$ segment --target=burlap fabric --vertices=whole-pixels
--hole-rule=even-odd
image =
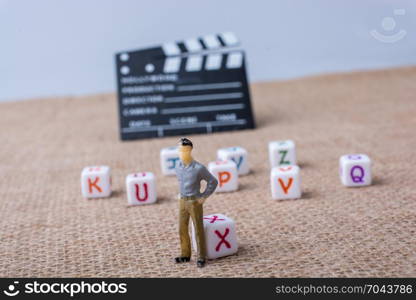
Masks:
[[[258,129],[254,130],[192,136],[195,157],[204,164],[213,160],[219,147],[237,145],[245,147],[249,152],[253,174],[241,178],[241,188],[238,192],[213,195],[205,204],[205,214],[222,213],[235,219],[240,247],[237,255],[210,261],[204,269],[196,269],[195,256],[189,264],[175,265],[172,260],[179,252],[177,219],[178,207],[176,177],[162,177],[159,162],[159,149],[176,143],[177,137],[127,142],[120,142],[118,136],[117,104],[114,94],[75,98],[49,99],[0,104],[0,133],[0,276],[58,276],[208,277],[333,276],[416,276],[416,67],[392,70],[316,77],[284,82],[259,83],[252,86],[253,102]],[[292,138],[297,144],[304,196],[300,200],[274,201],[270,196],[267,144],[269,140]],[[365,152],[373,159],[374,186],[362,188],[346,188],[341,185],[338,176],[338,160],[341,154]],[[80,175],[83,166],[105,163],[112,167],[114,194],[109,199],[88,200],[81,198]],[[128,173],[142,170],[156,172],[159,200],[156,205],[128,207],[125,192],[125,177]]]

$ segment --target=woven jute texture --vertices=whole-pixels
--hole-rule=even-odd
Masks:
[[[194,158],[205,164],[216,158],[216,149],[226,146],[242,146],[248,150],[253,173],[240,179],[241,187],[238,192],[215,194],[205,203],[204,214],[223,213],[235,220],[240,248],[237,255],[209,261],[205,268],[197,269],[194,256],[190,263],[179,265],[172,263],[179,251],[177,219],[178,210],[176,177],[163,177],[160,170],[159,153],[161,148],[177,144],[177,137],[126,142],[119,141],[116,98],[114,94],[74,98],[50,99],[4,103],[0,105],[0,276],[69,277],[120,277],[313,277],[416,276],[416,67],[391,70],[316,77],[284,82],[261,83],[252,85],[253,104],[258,128],[254,130],[191,136],[194,146]],[[296,142],[302,181],[303,198],[298,200],[275,201],[270,198],[267,141],[290,138]],[[373,160],[374,185],[362,188],[347,188],[341,185],[338,175],[338,159],[342,154],[367,153]],[[114,194],[109,199],[83,200],[80,190],[80,172],[86,165],[109,165],[112,169]],[[125,192],[125,176],[136,171],[153,171],[157,178],[158,201],[155,205],[128,207]]]

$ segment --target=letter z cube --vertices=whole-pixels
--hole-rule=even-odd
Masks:
[[[218,186],[217,184],[216,192],[225,192],[236,191],[238,188],[238,177],[237,164],[230,160],[221,161],[219,160],[214,162],[210,162],[208,165],[208,169],[218,181]]]
[[[350,154],[342,156],[339,161],[339,170],[341,182],[346,186],[351,187],[365,186],[370,185],[372,181],[371,168],[371,160],[367,155],[363,154]]]
[[[275,199],[295,199],[301,197],[301,192],[300,169],[298,166],[281,166],[279,167],[275,167],[272,169],[270,177],[272,198]]]
[[[211,215],[203,216],[203,220],[205,235],[206,245],[207,259],[213,259],[225,256],[231,255],[237,252],[238,246],[235,225],[234,221],[230,218],[222,214],[215,214]],[[195,250],[196,248],[196,242],[195,235],[194,226],[192,226],[192,230],[193,244]]]
[[[86,167],[82,170],[81,177],[81,188],[83,197],[88,198],[98,198],[109,197],[111,194],[111,178],[110,167],[106,166],[92,166],[90,167]]]
[[[126,178],[126,187],[128,202],[131,205],[139,205],[146,204],[155,203],[157,199],[156,184],[156,180],[154,174],[150,172],[143,172],[139,173],[129,174]]]
[[[269,159],[271,167],[293,165],[297,165],[295,143],[291,140],[287,140],[285,141],[273,141],[269,143]]]

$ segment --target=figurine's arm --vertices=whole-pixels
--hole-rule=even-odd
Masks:
[[[174,171],[175,171],[175,174],[179,183],[179,193],[177,195],[177,199],[180,200],[181,196],[181,190],[182,182],[179,169],[177,166]]]
[[[208,198],[215,190],[218,184],[218,182],[216,178],[209,172],[205,166],[203,166],[200,172],[200,176],[201,180],[205,180],[207,183],[207,185],[205,191],[202,193],[200,195],[201,198]]]

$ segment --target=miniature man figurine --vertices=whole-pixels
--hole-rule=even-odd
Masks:
[[[189,225],[189,219],[191,216],[194,226],[198,252],[197,266],[202,268],[205,264],[206,254],[205,234],[203,224],[203,203],[216,189],[218,182],[216,178],[209,172],[205,166],[194,160],[191,154],[193,147],[192,142],[186,138],[181,138],[179,144],[179,154],[180,162],[176,170],[177,177],[179,182],[180,191],[179,198],[179,229],[181,248],[181,255],[175,258],[176,263],[190,262],[191,253],[191,246],[188,227]],[[204,192],[200,193],[200,184],[202,180],[206,181],[207,185]]]

